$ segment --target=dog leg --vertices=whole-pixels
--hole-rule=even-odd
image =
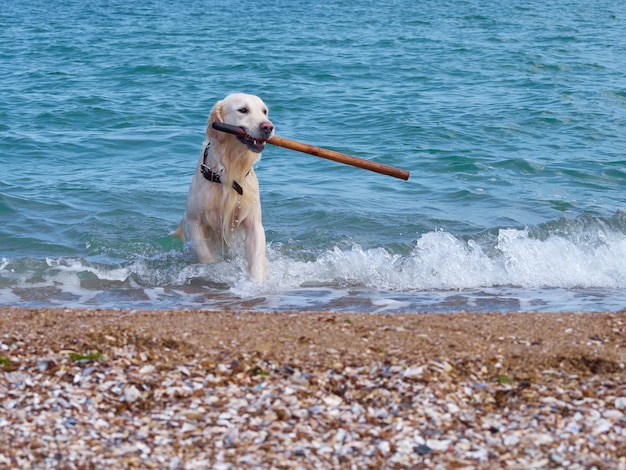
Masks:
[[[203,224],[197,221],[188,220],[185,224],[185,239],[191,242],[195,251],[199,262],[204,263],[213,263],[219,260],[218,259],[214,252],[213,247],[214,243],[211,237],[207,232]]]
[[[266,238],[263,226],[259,223],[249,222],[245,224],[246,235],[245,250],[249,275],[252,280],[257,281],[264,281],[266,274]]]

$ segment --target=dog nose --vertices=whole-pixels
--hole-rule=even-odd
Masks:
[[[268,121],[264,121],[266,122],[262,122],[259,127],[260,127],[261,131],[262,131],[268,135],[272,133],[274,129],[274,127],[272,123]]]

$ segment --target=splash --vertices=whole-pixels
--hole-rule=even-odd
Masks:
[[[194,263],[185,251],[172,251],[115,265],[95,262],[80,258],[4,259],[0,262],[0,304],[55,305],[148,308],[208,307],[271,310],[329,309],[355,311],[478,310],[538,309],[557,310],[564,308],[609,309],[622,308],[626,278],[626,230],[600,221],[569,221],[563,220],[538,227],[516,228],[500,228],[471,236],[460,237],[445,231],[435,231],[421,234],[410,248],[400,251],[385,247],[366,248],[357,244],[344,248],[335,247],[313,254],[278,244],[268,246],[268,280],[262,283],[252,282],[245,276],[245,261],[237,256],[215,264],[206,265]]]

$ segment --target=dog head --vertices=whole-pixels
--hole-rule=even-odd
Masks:
[[[268,117],[268,108],[258,96],[240,93],[230,95],[216,103],[210,114],[206,134],[210,140],[221,142],[230,136],[235,138],[253,152],[261,154],[265,145],[264,141],[271,138],[274,134],[274,127]],[[220,122],[242,128],[248,134],[245,138],[232,136],[216,130],[211,127],[212,122]]]

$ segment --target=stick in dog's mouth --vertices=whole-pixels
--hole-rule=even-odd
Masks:
[[[408,181],[410,175],[409,171],[367,160],[362,159],[330,150],[283,138],[274,135],[266,141],[271,144],[305,153],[376,172]],[[212,127],[217,130],[235,135],[239,138],[241,142],[247,145],[251,142],[253,146],[256,139],[256,146],[262,150],[252,150],[259,153],[263,150],[265,140],[251,138],[243,128],[218,122],[212,122]]]

